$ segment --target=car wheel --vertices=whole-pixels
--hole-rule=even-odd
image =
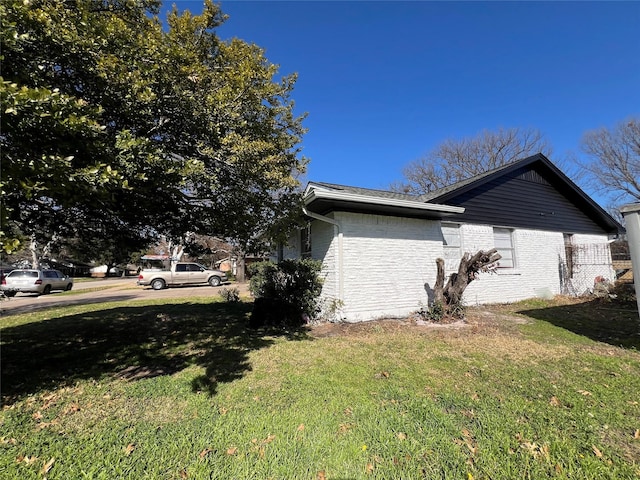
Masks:
[[[71,283],[67,285],[65,289],[65,291],[70,291],[72,289],[73,283],[72,285]]]
[[[209,278],[209,283],[212,287],[216,287],[221,285],[221,280],[220,278],[216,276],[213,276]]]
[[[160,290],[164,289],[166,285],[163,279],[156,279],[152,281],[151,284],[152,289],[156,290]]]
[[[44,287],[43,294],[46,295],[47,295],[51,293],[51,285],[47,285]]]
[[[4,291],[4,294],[5,296],[10,298],[15,296],[17,292],[13,291]]]

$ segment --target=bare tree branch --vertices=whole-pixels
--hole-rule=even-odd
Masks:
[[[402,170],[406,181],[391,185],[392,190],[415,194],[423,194],[447,186],[537,153],[550,154],[552,149],[539,130],[514,128],[502,129],[495,131],[486,130],[473,137],[459,140],[453,139],[446,140],[424,157],[411,163]]]
[[[588,159],[580,164],[588,171],[591,177],[590,184],[597,191],[610,193],[616,201],[640,201],[640,118],[631,118],[618,124],[612,129],[602,128],[588,132],[584,136],[582,142],[582,150],[588,155]]]

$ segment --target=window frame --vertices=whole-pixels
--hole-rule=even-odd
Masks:
[[[463,252],[463,244],[462,237],[461,224],[457,223],[445,222],[441,222],[441,231],[443,239],[443,250],[445,261],[458,261],[462,258]],[[445,235],[445,229],[453,229],[457,230],[457,234],[458,244],[454,245],[448,244],[447,239]],[[447,251],[450,252],[457,251],[457,255],[455,257],[447,255]]]
[[[493,226],[493,237],[494,247],[502,257],[497,263],[497,269],[502,270],[513,270],[518,267],[516,246],[514,236],[515,230],[514,228],[506,227]],[[509,247],[498,246],[499,238],[495,235],[501,233],[503,234],[508,232]],[[511,265],[501,265],[501,263],[505,258],[501,253],[506,251],[510,251],[511,255],[510,261]]]

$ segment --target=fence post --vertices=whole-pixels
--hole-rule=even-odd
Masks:
[[[624,217],[631,257],[634,281],[639,317],[640,315],[640,202],[623,206],[620,210]]]

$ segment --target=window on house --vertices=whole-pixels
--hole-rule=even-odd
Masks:
[[[312,249],[311,244],[311,225],[309,222],[305,227],[301,229],[301,258],[310,258]]]
[[[515,251],[513,241],[513,230],[506,228],[496,228],[493,229],[494,239],[494,245],[501,257],[498,263],[498,268],[513,268],[516,266],[515,257]]]
[[[566,265],[567,271],[566,273],[568,278],[572,278],[574,275],[574,269],[575,259],[577,252],[574,246],[574,238],[573,234],[563,234],[565,250]]]
[[[447,224],[443,223],[442,225],[443,245],[445,261],[455,261],[460,260],[462,253],[462,249],[460,229],[460,225],[456,224]]]

